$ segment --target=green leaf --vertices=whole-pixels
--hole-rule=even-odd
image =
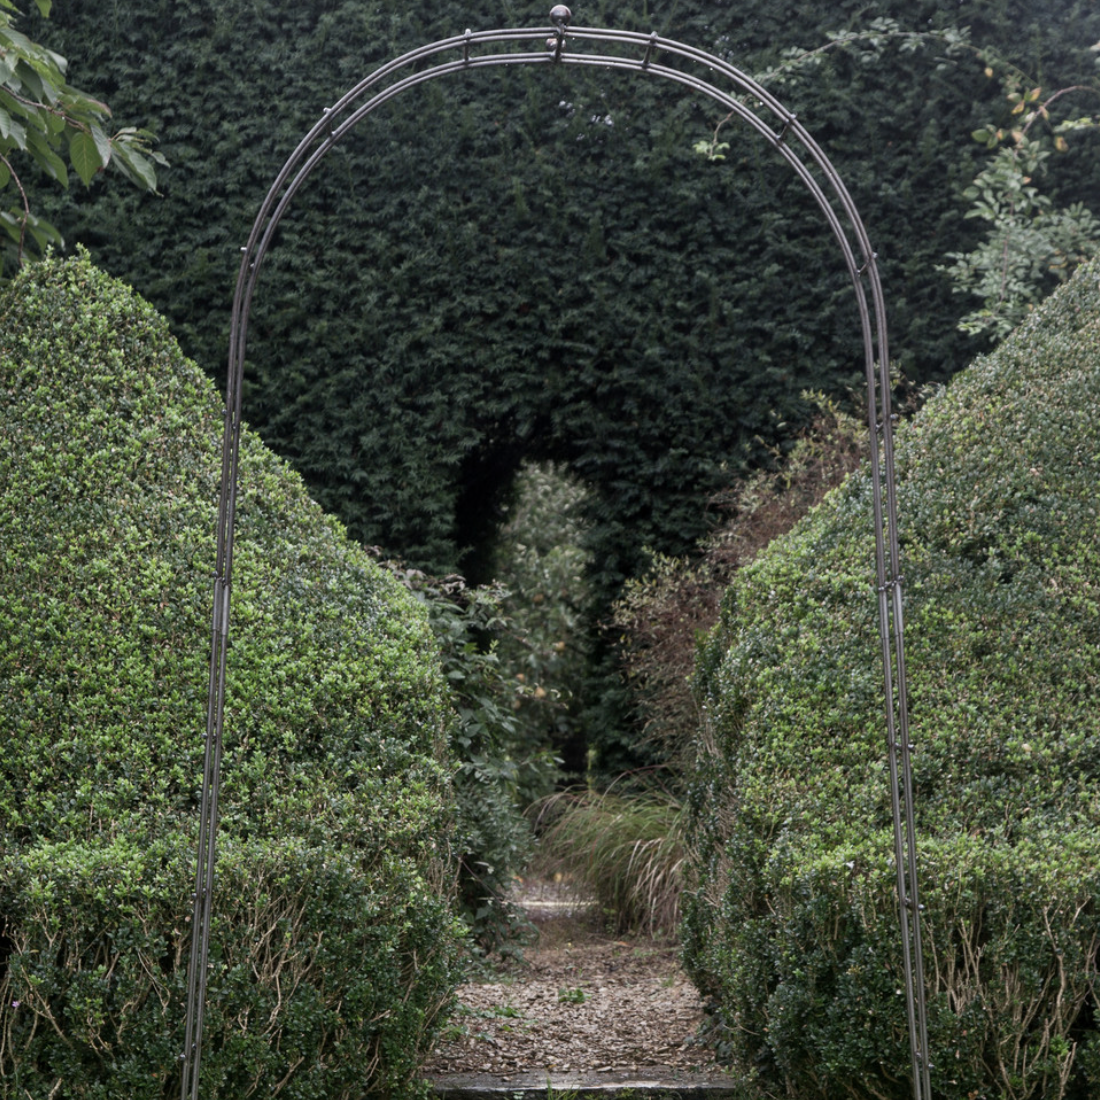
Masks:
[[[26,107],[9,92],[0,85],[0,103],[11,115],[16,116],[25,117],[26,111]]]
[[[7,164],[0,162],[0,190],[2,190],[8,183],[11,177],[10,169],[8,168]]]
[[[30,64],[21,59],[16,65],[15,76],[21,83],[24,89],[29,96],[38,102],[52,104],[56,101],[58,93],[56,87],[50,86]]]
[[[0,226],[14,242],[18,244],[22,235],[23,218],[21,212],[19,213],[8,211],[0,211]]]
[[[0,140],[13,143],[21,149],[26,147],[26,135],[24,127],[13,119],[4,108],[0,107]]]
[[[129,179],[150,191],[156,191],[156,175],[151,161],[124,142],[112,140],[111,144],[115,154],[116,162]]]
[[[94,140],[101,159],[102,166],[105,167],[109,164],[111,158],[112,152],[110,140],[100,127],[93,125],[91,127],[91,135]]]
[[[27,231],[41,253],[52,243],[63,247],[64,241],[59,231],[50,223],[31,215],[27,223]]]
[[[43,18],[49,18],[52,5],[52,0],[35,0],[39,11]]]
[[[64,187],[68,187],[68,172],[64,162],[51,146],[47,139],[36,131],[30,130],[27,136],[27,151],[41,167]]]
[[[101,155],[99,147],[93,135],[83,131],[76,131],[70,140],[69,149],[70,162],[85,185],[89,185],[96,174],[104,165],[104,161]]]

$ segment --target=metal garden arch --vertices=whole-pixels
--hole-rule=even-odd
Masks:
[[[875,254],[855,206],[841,178],[803,125],[761,85],[717,56],[659,35],[570,26],[570,10],[559,4],[550,11],[551,27],[472,31],[420,47],[384,65],[345,94],[307,133],[277,176],[261,206],[242,254],[232,313],[214,587],[210,676],[184,1048],[181,1100],[197,1100],[216,849],[241,416],[242,382],[250,310],[262,264],[291,200],[334,145],[379,106],[417,85],[476,68],[527,65],[572,65],[621,70],[674,82],[711,99],[751,127],[789,164],[816,201],[833,232],[850,274],[860,315],[864,351],[876,545],[876,585],[884,676],[884,699],[902,952],[905,975],[914,1100],[931,1100],[916,857],[911,762],[903,636],[902,582],[899,553],[885,306]],[[633,50],[615,55],[597,52],[602,43]],[[502,52],[485,52],[486,47],[510,47]],[[596,46],[592,52],[580,52],[579,45]]]

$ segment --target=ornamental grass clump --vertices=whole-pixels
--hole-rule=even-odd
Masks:
[[[178,1095],[209,655],[209,621],[223,408],[211,384],[179,351],[162,320],[131,292],[81,259],[48,262],[20,274],[0,300],[0,761],[0,1096],[148,1100]],[[298,477],[246,432],[242,448],[219,844],[201,1086],[203,1097],[337,1098],[416,1093],[416,1069],[453,994],[459,934],[448,901],[454,882],[449,850],[453,813],[442,747],[446,699],[431,634],[421,607],[308,498]]]
[[[1100,1094],[1097,955],[1100,939],[1100,725],[1096,707],[1100,664],[1100,268],[1080,273],[995,352],[972,365],[898,433],[898,468],[914,774],[934,1096],[995,1100],[1085,1100]],[[714,999],[730,1055],[756,1073],[763,1092],[805,1098],[906,1098],[912,1095],[886,760],[869,477],[860,471],[736,578],[698,668],[706,715],[690,797],[694,887],[685,910],[686,960],[697,983]]]
[[[621,934],[638,933],[658,937],[674,937],[679,919],[684,855],[682,805],[674,795],[657,787],[625,793],[576,788],[548,796],[533,805],[530,811],[540,838],[535,867],[540,873],[561,875],[582,896],[593,897],[615,931]]]

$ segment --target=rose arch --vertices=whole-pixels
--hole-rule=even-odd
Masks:
[[[231,603],[233,550],[242,408],[242,385],[250,311],[262,266],[284,213],[326,154],[376,108],[413,87],[475,69],[498,66],[568,65],[628,71],[640,78],[671,81],[713,102],[746,124],[786,161],[816,202],[833,233],[850,276],[858,307],[863,344],[876,548],[875,584],[882,655],[884,720],[893,821],[900,937],[905,975],[914,1100],[931,1100],[917,874],[910,742],[903,637],[902,580],[899,551],[885,305],[875,254],[855,205],[838,173],[798,118],[756,81],[715,55],[659,35],[572,26],[570,10],[559,4],[550,11],[551,26],[471,32],[419,47],[381,66],[349,91],[306,134],[272,183],[243,248],[232,312],[214,588],[210,674],[188,990],[182,1100],[197,1100],[211,920]]]

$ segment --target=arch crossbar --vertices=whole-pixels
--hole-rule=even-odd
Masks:
[[[812,195],[835,236],[854,288],[863,338],[876,548],[876,590],[884,676],[883,691],[901,944],[905,980],[914,1100],[931,1100],[910,741],[903,635],[902,575],[900,567],[887,332],[883,291],[870,239],[842,179],[802,123],[759,83],[721,58],[691,46],[653,34],[568,26],[568,10],[557,6],[552,12],[553,26],[470,32],[417,48],[377,68],[324,113],[287,160],[265,197],[242,252],[232,312],[213,602],[210,674],[188,990],[181,1100],[198,1100],[203,1016],[206,993],[218,817],[241,421],[242,389],[249,316],[262,265],[289,204],[330,150],[377,108],[418,85],[471,70],[503,66],[564,65],[619,70],[673,82],[710,99],[751,128],[786,161]],[[617,53],[597,52],[608,44],[619,48]]]

